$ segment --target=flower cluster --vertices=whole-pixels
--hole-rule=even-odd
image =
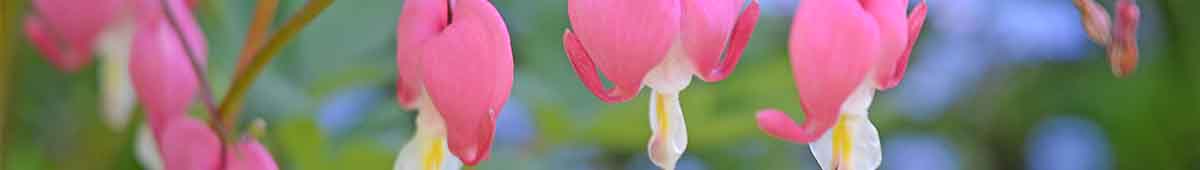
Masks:
[[[333,1],[315,0],[300,14],[266,45],[261,39],[270,15],[257,16],[243,53],[235,83],[219,109],[213,104],[204,74],[208,53],[207,40],[192,14],[195,2],[183,0],[33,0],[34,13],[25,18],[24,29],[30,41],[54,67],[66,73],[76,73],[90,63],[94,49],[105,55],[105,91],[115,91],[104,99],[113,127],[123,126],[135,95],[147,114],[139,160],[149,169],[192,170],[239,169],[279,169],[269,151],[251,134],[233,134],[229,111],[233,113],[255,75],[286,40]],[[646,148],[651,162],[662,169],[673,169],[688,146],[687,130],[679,98],[694,76],[706,82],[720,82],[732,74],[754,31],[760,14],[758,0],[568,0],[567,12],[571,26],[562,35],[563,48],[581,83],[599,100],[608,103],[626,103],[648,86],[651,92],[648,113],[651,135]],[[788,47],[793,77],[805,118],[799,125],[781,110],[767,109],[757,112],[758,127],[771,136],[795,143],[808,144],[822,169],[877,169],[883,159],[877,130],[867,116],[875,93],[896,87],[904,77],[911,52],[919,36],[926,17],[926,1],[919,0],[910,11],[909,0],[804,0],[798,4],[791,27]],[[393,169],[404,170],[451,169],[476,165],[489,158],[500,112],[511,93],[514,75],[514,60],[508,29],[499,11],[487,0],[406,0],[396,23],[396,96],[400,106],[417,111],[415,133],[399,152]],[[1115,25],[1104,8],[1092,0],[1074,0],[1091,40],[1107,47],[1114,74],[1121,76],[1131,73],[1137,62],[1136,30],[1140,12],[1133,0],[1117,0]],[[196,98],[201,98],[210,117],[209,122],[186,113]],[[258,14],[274,13],[271,6]],[[275,1],[268,0],[261,4],[274,5]],[[605,79],[613,85],[606,88]]]

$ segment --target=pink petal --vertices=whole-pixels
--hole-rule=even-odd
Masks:
[[[759,11],[757,0],[752,0],[750,5],[739,15],[738,11],[742,6],[742,1],[716,0],[689,0],[683,2],[682,38],[684,46],[698,76],[703,80],[710,82],[720,81],[727,77],[733,70],[740,59],[742,52],[747,44],[754,27],[757,22]],[[726,59],[720,60],[723,50],[725,53]],[[728,49],[725,48],[728,39]]]
[[[573,30],[567,33],[576,35],[564,38],[564,45],[573,58],[587,55],[603,74],[609,77],[615,87],[610,90],[600,90],[589,84],[597,81],[591,79],[599,75],[579,75],[597,97],[611,103],[626,101],[641,90],[643,78],[654,67],[662,62],[671,44],[677,37],[676,33],[680,31],[680,13],[679,2],[674,0],[569,0],[568,11]],[[579,60],[572,59],[573,66],[588,66],[592,65]],[[576,67],[577,73],[588,73],[591,67],[582,68]],[[576,37],[582,49],[570,47]],[[610,93],[594,93],[606,91]]]
[[[139,9],[134,28],[132,51],[130,59],[130,73],[134,89],[137,93],[139,99],[146,111],[146,118],[156,135],[160,135],[166,121],[184,114],[191,102],[198,85],[198,81],[192,67],[192,60],[186,51],[191,50],[200,67],[204,66],[207,50],[202,32],[197,31],[196,20],[192,19],[186,7],[182,7],[179,0],[168,1],[167,7],[171,5],[176,26],[169,23],[159,0],[141,0],[136,4]],[[176,28],[180,29],[187,40],[180,40],[180,32]],[[190,49],[185,49],[185,41]]]
[[[116,11],[120,8],[123,2],[118,0],[34,0],[33,4],[34,10],[39,17],[28,17],[26,23],[26,31],[42,53],[60,70],[66,72],[76,72],[91,61],[93,45],[99,35],[114,19]]]
[[[90,50],[92,42],[96,37],[114,18],[117,11],[122,7],[123,0],[33,0],[33,8],[44,20],[55,34],[59,34],[65,41],[74,43],[71,48],[82,47],[86,47],[78,50]]]
[[[186,52],[192,52],[190,56],[200,58],[207,58],[207,41],[200,28],[192,15],[191,10],[183,0],[167,0],[167,6],[171,15],[170,15],[179,30],[178,31],[183,33],[183,40],[187,43],[186,46],[190,49]],[[203,62],[199,65],[205,65]],[[205,60],[197,60],[201,62]]]
[[[177,34],[167,22],[149,22],[157,25],[139,24],[135,30],[130,61],[130,74],[137,97],[147,112],[148,121],[157,136],[161,133],[161,129],[165,127],[166,121],[183,115],[192,101],[198,82],[192,68],[191,61],[187,58],[180,40]],[[198,58],[197,61],[203,61],[203,58]]]
[[[258,141],[252,138],[248,137],[237,144],[235,148],[228,151],[225,158],[229,170],[277,170],[278,168],[269,151]]]
[[[188,117],[178,117],[172,119],[164,131],[162,136],[158,138],[160,154],[162,157],[164,168],[170,170],[212,170],[217,169],[220,165],[220,159],[221,145],[217,136],[204,122]]]
[[[1136,39],[1138,23],[1140,16],[1140,10],[1132,0],[1118,0],[1116,10],[1117,14],[1116,27],[1113,28],[1113,41],[1109,48],[1109,58],[1112,70],[1115,75],[1119,77],[1123,77],[1129,74],[1136,68],[1138,57],[1137,37]]]
[[[453,22],[436,38],[429,40],[422,57],[424,84],[428,94],[446,122],[448,145],[452,153],[468,165],[474,165],[487,158],[494,132],[496,118],[511,89],[513,76],[513,60],[507,28],[500,15],[490,3],[482,0],[458,0],[453,9]]]
[[[758,127],[772,137],[778,138],[795,143],[810,143],[822,136],[826,129],[832,128],[835,122],[823,119],[832,119],[836,120],[836,114],[832,115],[823,115],[829,117],[817,118],[813,115],[806,114],[806,120],[801,128],[785,112],[774,109],[765,109],[758,112],[756,118]],[[815,119],[822,119],[818,121]]]
[[[1088,34],[1089,38],[1098,44],[1103,45],[1108,45],[1111,38],[1111,31],[1110,16],[1104,7],[1094,0],[1073,0],[1074,4],[1081,14],[1081,19],[1085,29]]]
[[[72,51],[66,51],[61,47],[59,39],[57,36],[52,34],[53,31],[48,28],[47,24],[38,17],[34,16],[27,16],[24,25],[24,30],[26,34],[38,51],[42,53],[45,58],[59,70],[67,72],[76,72],[88,61],[83,61],[78,52]],[[64,53],[70,54],[73,56],[64,56]]]
[[[758,120],[761,128],[773,136],[780,137],[792,142],[805,143],[815,140],[831,127],[839,114],[841,106],[854,89],[863,81],[879,53],[879,35],[876,24],[857,2],[849,1],[803,1],[795,16],[789,43],[793,75],[806,117],[803,125],[797,126],[781,112],[769,110],[759,113]]]
[[[427,40],[437,35],[447,24],[449,15],[447,1],[441,0],[425,1],[414,0],[405,2],[402,12],[399,18],[397,29],[397,47],[396,51],[397,57],[398,76],[397,81],[397,94],[399,102],[405,106],[412,106],[420,94],[422,89],[420,57],[422,46]]]
[[[613,88],[605,88],[599,75],[596,71],[593,61],[583,46],[573,32],[566,30],[563,36],[564,50],[567,54],[568,58],[572,65],[575,72],[585,86],[593,95],[597,97],[602,101],[608,103],[617,103],[627,101],[635,97],[640,89],[640,85],[634,89],[636,90],[622,89],[620,85]]]
[[[895,62],[896,62],[892,70],[894,70],[891,75],[888,81],[880,81],[880,90],[885,90],[896,86],[903,78],[911,52],[919,37],[925,19],[927,8],[925,1],[921,0],[909,15],[907,20],[908,22],[908,40],[907,45],[901,55]]]
[[[908,0],[866,0],[862,2],[864,9],[873,16],[873,20],[878,24],[882,51],[876,64],[875,75],[875,80],[879,89],[889,89],[897,85],[903,76],[904,70],[906,68],[910,38],[908,34],[908,24],[905,15],[908,3]]]

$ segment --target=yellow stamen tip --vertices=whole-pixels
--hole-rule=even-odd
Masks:
[[[668,137],[669,131],[668,127],[669,124],[667,111],[665,107],[665,96],[661,94],[655,93],[655,109],[658,125],[659,132],[660,137],[664,138]]]
[[[441,170],[442,159],[444,158],[442,150],[443,142],[444,139],[439,138],[434,140],[429,147],[427,152],[424,157],[423,170]]]
[[[847,170],[849,168],[843,168],[843,164],[847,165],[851,164],[853,142],[851,137],[853,129],[850,129],[847,124],[846,117],[844,112],[839,118],[832,132],[833,134],[833,162],[835,169]]]

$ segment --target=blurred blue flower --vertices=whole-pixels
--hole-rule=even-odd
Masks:
[[[928,134],[899,134],[882,141],[883,143],[884,153],[882,169],[893,170],[941,170],[960,169],[960,156],[951,143],[939,136]]]
[[[926,23],[926,30],[936,30],[936,33],[931,35],[947,37],[951,39],[964,39],[977,36],[986,25],[982,25],[985,18],[985,13],[987,13],[985,6],[986,2],[979,0],[954,0],[952,1],[940,1],[928,3],[928,19],[936,22],[930,22]],[[916,3],[919,1],[910,1],[910,3]]]
[[[347,133],[359,124],[363,122],[364,117],[364,113],[373,109],[386,97],[387,92],[378,88],[352,88],[334,93],[328,97],[318,111],[318,122],[323,134],[327,136],[338,136]]]
[[[981,79],[999,64],[1071,60],[1076,60],[1084,56],[1089,43],[1084,32],[1075,8],[1069,1],[1046,0],[1020,0],[998,1],[958,0],[930,3],[932,26],[925,30],[938,32],[922,38],[914,54],[904,81],[897,90],[899,102],[897,107],[915,121],[926,122],[934,120],[964,94],[973,92]],[[993,13],[997,15],[983,15]]]
[[[1075,117],[1063,117],[1052,118],[1038,124],[1033,133],[1027,140],[1027,167],[1032,170],[1102,170],[1111,169],[1111,160],[1108,140],[1104,135],[1103,129],[1091,121]]]
[[[907,115],[913,120],[920,122],[928,122],[936,119],[963,94],[973,92],[976,86],[990,67],[989,59],[977,45],[962,39],[955,40],[942,37],[934,37],[933,41],[928,41],[916,55],[920,56],[917,62],[911,62],[903,83],[897,88],[895,97],[904,100],[889,100],[899,102],[897,107],[902,113]]]
[[[505,104],[502,109],[496,124],[496,135],[495,144],[503,146],[498,148],[518,148],[532,142],[535,135],[536,130],[528,109],[529,108],[516,98],[510,98]]]
[[[994,40],[1010,59],[1017,63],[1038,62],[1045,60],[1077,60],[1086,55],[1085,50],[1090,43],[1082,26],[1080,16],[1071,1],[1060,0],[1008,0],[993,2],[996,9],[995,22],[994,27],[988,39]]]

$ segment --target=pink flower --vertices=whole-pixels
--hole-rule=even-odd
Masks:
[[[221,153],[221,143],[216,133],[202,121],[188,117],[178,117],[168,125],[159,141],[160,155],[160,164],[149,164],[153,165],[159,165],[163,167],[150,167],[150,169],[183,170],[216,170],[220,169],[235,170],[274,170],[278,168],[268,150],[255,139],[249,136],[244,137],[235,144],[229,147],[222,160]],[[223,162],[225,167],[221,168]]]
[[[129,52],[130,24],[127,9],[128,4],[126,0],[33,0],[33,13],[25,17],[24,26],[25,34],[34,46],[50,64],[60,71],[68,73],[77,72],[91,62],[94,49],[104,62],[99,68],[102,93],[101,105],[106,123],[113,131],[121,131],[128,122],[134,101],[132,89],[129,84],[127,67]]]
[[[602,101],[609,103],[618,103],[627,101],[638,94],[644,84],[654,90],[650,110],[651,129],[654,133],[648,145],[649,154],[655,164],[665,169],[673,169],[676,161],[687,147],[686,127],[678,101],[678,95],[690,82],[692,74],[709,83],[725,79],[734,69],[749,39],[759,15],[757,1],[753,1],[742,11],[743,0],[613,0],[607,1],[585,0],[569,0],[568,13],[573,27],[564,33],[563,41],[565,50],[577,74],[589,90]],[[595,70],[599,69],[613,84],[614,88],[605,88]]]
[[[772,136],[796,143],[810,143],[814,154],[823,169],[874,169],[878,167],[881,156],[877,132],[867,118],[867,111],[876,90],[885,90],[896,86],[903,77],[909,54],[918,36],[925,17],[926,8],[923,0],[906,19],[907,0],[810,0],[801,2],[795,15],[789,44],[793,75],[805,114],[805,122],[799,126],[783,112],[772,109],[760,111],[757,118],[760,128]]]
[[[24,27],[26,34],[33,44],[57,69],[66,72],[75,72],[79,70],[86,64],[90,63],[94,46],[98,37],[115,19],[124,2],[123,0],[33,0],[33,10],[36,14],[25,17]]]
[[[403,12],[400,16],[397,31],[397,61],[398,71],[397,94],[401,105],[419,110],[416,134],[401,152],[396,164],[396,169],[413,169],[427,167],[442,167],[453,166],[457,161],[444,160],[451,155],[444,152],[447,150],[467,165],[474,165],[488,157],[495,130],[495,121],[510,92],[513,76],[513,60],[507,28],[498,11],[487,0],[460,0],[456,1],[436,0],[413,0],[405,2]]]
[[[181,27],[185,27],[183,22],[191,22],[192,29],[176,30],[162,13],[162,6],[159,0],[141,0],[135,6],[138,10],[129,69],[137,97],[144,107],[147,114],[147,121],[154,132],[155,136],[161,136],[161,131],[167,127],[166,123],[176,117],[184,116],[188,106],[191,104],[199,84],[191,65],[192,60],[186,57],[193,56],[203,66],[204,59],[207,51],[202,33],[197,30],[187,8],[178,8],[184,15],[175,15],[179,22]],[[190,50],[184,47],[183,41],[189,42]],[[179,32],[183,32],[184,37],[179,37]],[[189,50],[192,54],[186,54]],[[172,5],[177,3],[167,3]]]
[[[1115,10],[1117,13],[1115,25],[1110,24],[1110,15],[1103,7],[1093,0],[1073,0],[1081,15],[1084,27],[1088,34],[1090,39],[1099,44],[1108,48],[1108,56],[1113,74],[1118,77],[1123,77],[1131,73],[1136,67],[1138,57],[1137,36],[1136,38],[1138,24],[1140,17],[1140,11],[1134,0],[1117,0]]]
[[[150,167],[174,170],[212,170],[222,168],[221,144],[217,134],[203,122],[186,114],[187,107],[191,104],[199,84],[189,56],[195,57],[194,61],[203,68],[207,51],[204,38],[189,10],[181,0],[169,0],[165,5],[172,14],[170,19],[163,14],[163,5],[160,0],[139,0],[135,5],[137,12],[131,59],[129,67],[135,91],[144,108],[154,141],[158,143],[156,148],[162,167]],[[227,168],[256,169],[277,169],[269,154],[256,140],[248,138],[239,143],[226,154],[224,162]],[[172,25],[171,19],[178,25]],[[154,163],[146,163],[150,165],[159,165]]]
[[[1120,77],[1127,75],[1135,69],[1138,57],[1137,34],[1138,21],[1140,20],[1140,10],[1133,0],[1119,0],[1116,7],[1117,15],[1116,26],[1112,29],[1113,41],[1109,50],[1109,59],[1114,74]]]

